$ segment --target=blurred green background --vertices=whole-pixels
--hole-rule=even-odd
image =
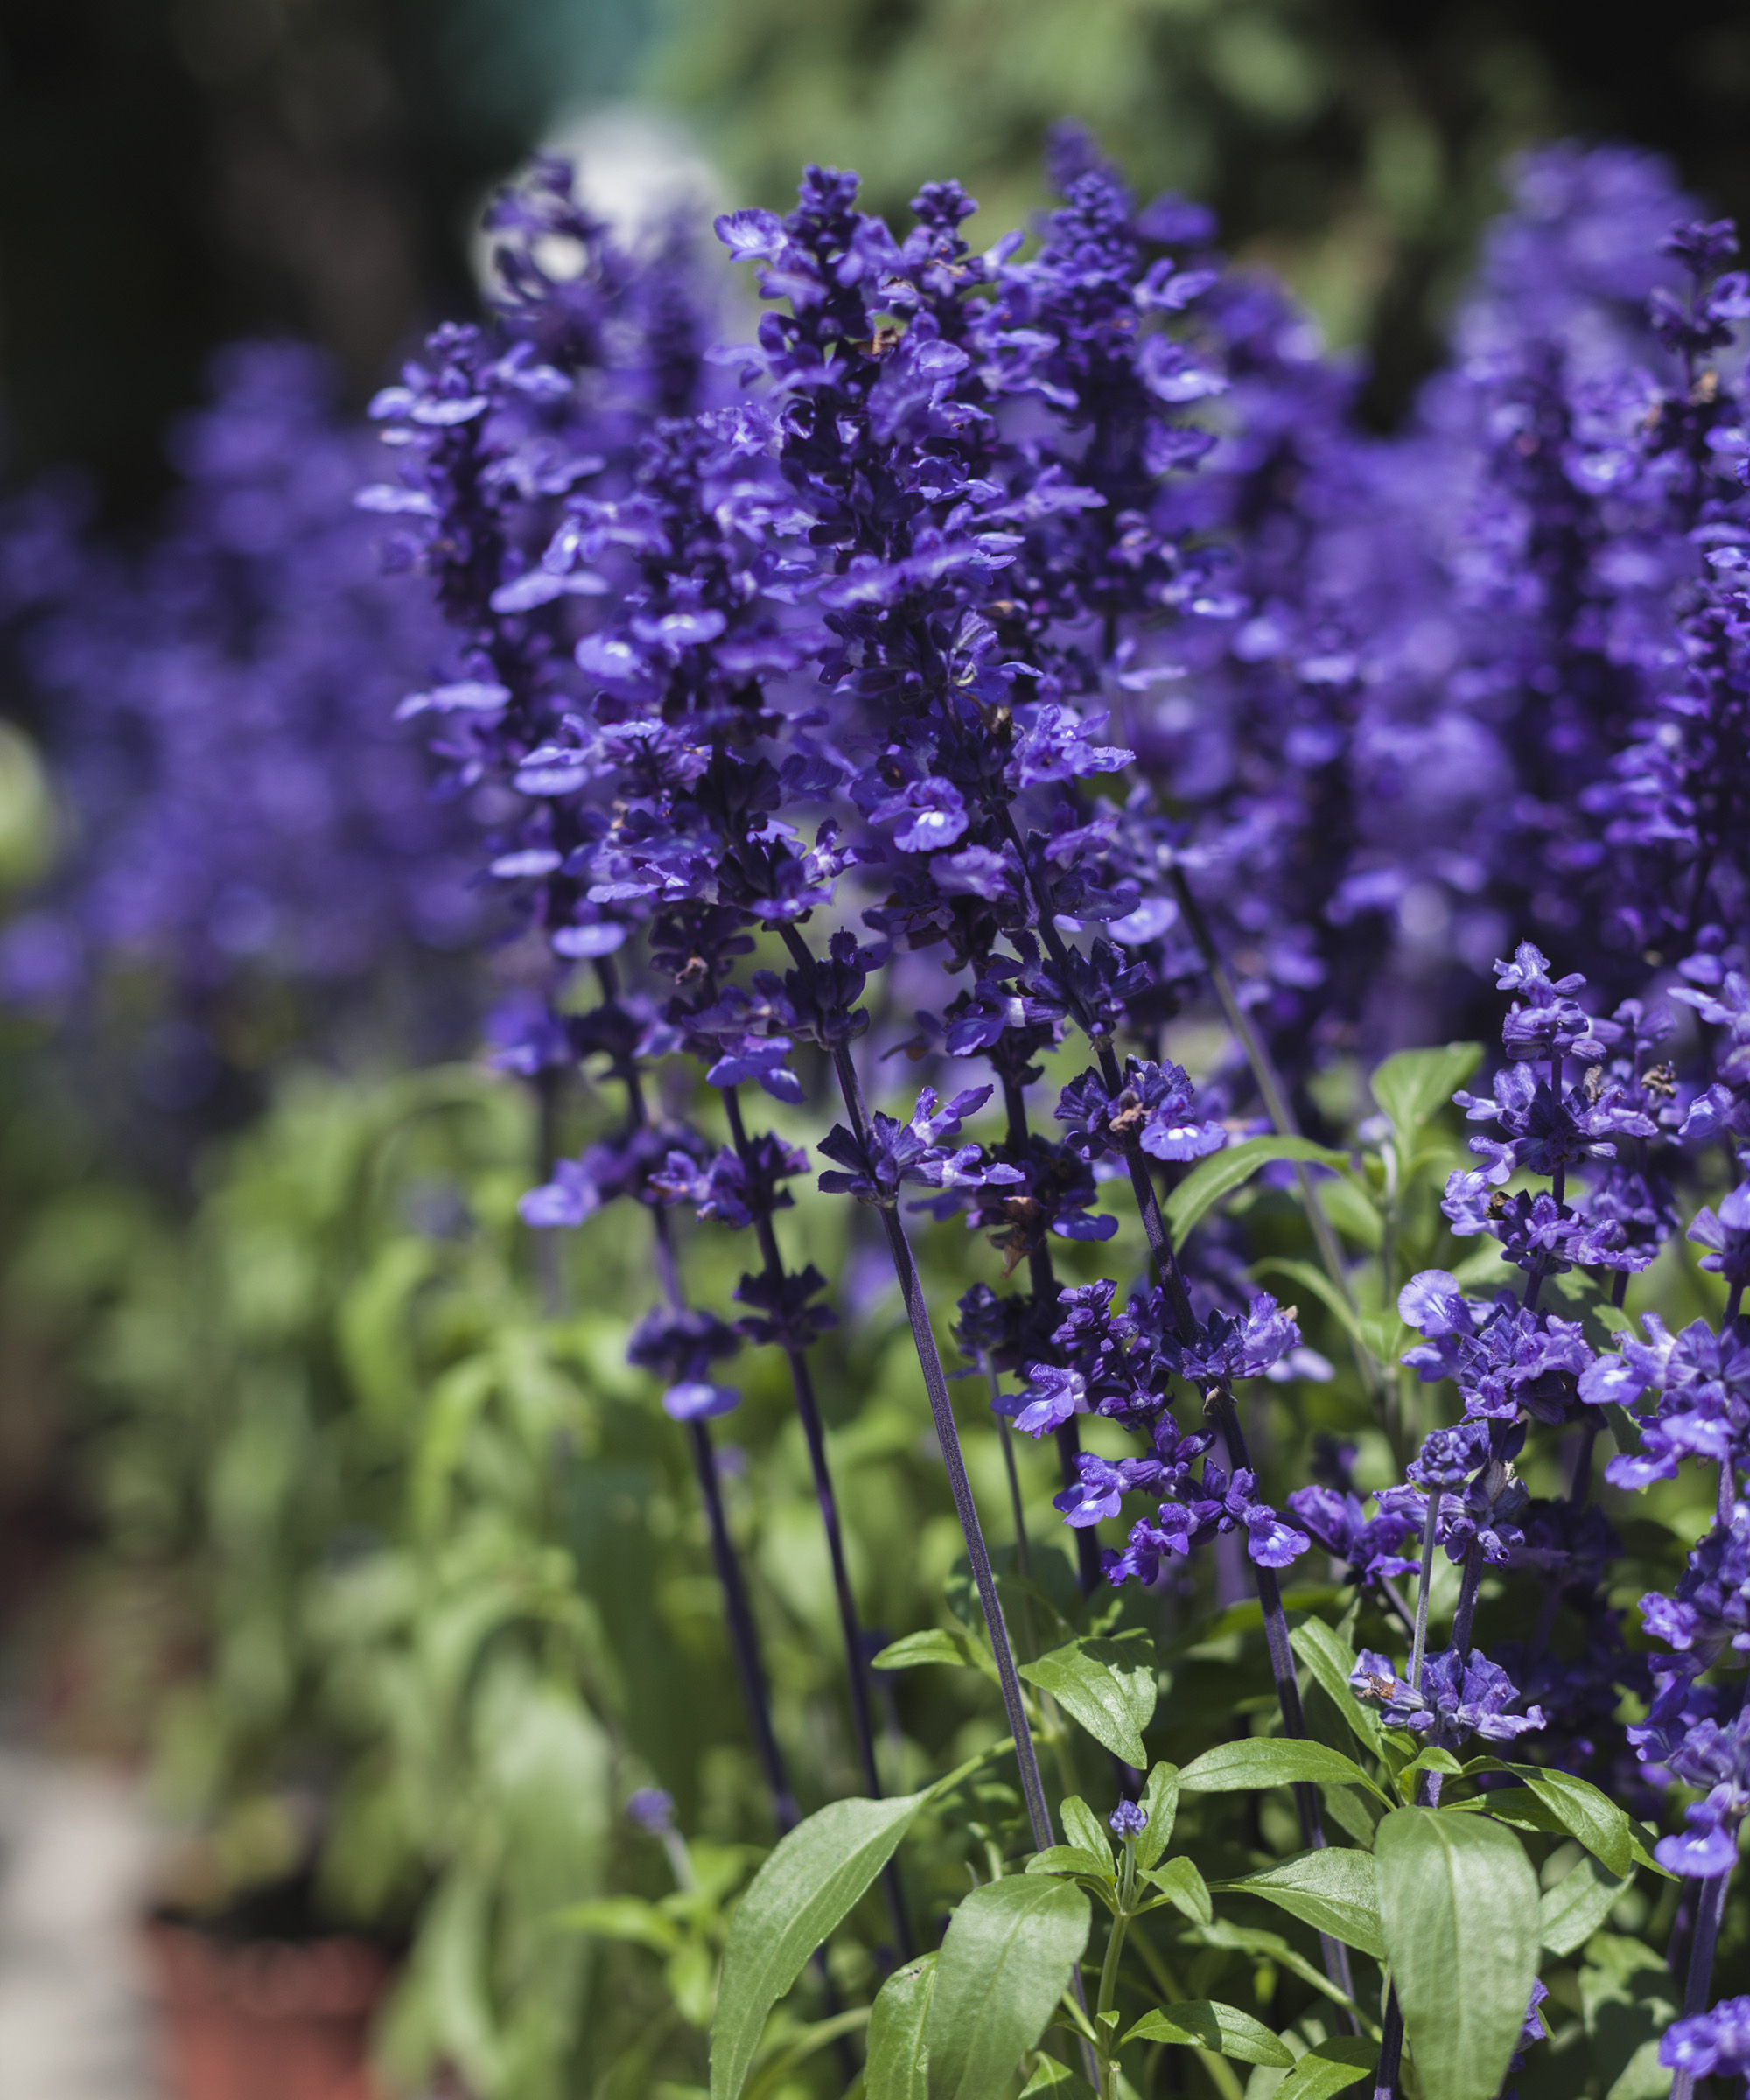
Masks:
[[[138,511],[160,486],[165,417],[194,399],[210,346],[236,333],[284,328],[332,345],[362,393],[424,324],[469,301],[466,222],[483,187],[572,113],[627,101],[668,110],[690,130],[737,200],[781,204],[805,157],[857,165],[884,209],[900,206],[921,178],[958,173],[1002,228],[1040,200],[1036,164],[1045,127],[1067,114],[1094,125],[1143,188],[1176,186],[1216,205],[1230,246],[1278,262],[1340,342],[1366,344],[1375,361],[1369,413],[1389,424],[1433,359],[1439,322],[1509,149],[1563,132],[1622,137],[1663,150],[1725,210],[1750,208],[1750,21],[1739,0],[1685,0],[1655,10],[1606,10],[1564,0],[3,0],[0,43],[0,472],[20,475],[70,458],[94,467],[116,512]]]

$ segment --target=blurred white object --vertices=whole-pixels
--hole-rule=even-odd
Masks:
[[[577,168],[578,196],[611,228],[621,244],[631,248],[680,218],[708,235],[710,220],[727,206],[723,180],[684,128],[662,112],[633,102],[597,107],[562,119],[542,142],[539,151],[569,159]],[[479,227],[490,192],[472,217],[472,251],[477,280],[489,289],[492,241]]]
[[[156,1840],[135,1791],[125,1781],[97,1768],[62,1763],[11,1748],[0,1748],[0,2100],[157,2100],[156,2050],[136,1939],[138,1916],[150,1881]]]

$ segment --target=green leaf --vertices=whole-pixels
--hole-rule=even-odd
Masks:
[[[1544,1892],[1540,1901],[1540,1931],[1544,1946],[1560,1957],[1577,1952],[1605,1922],[1620,1897],[1630,1885],[1631,1877],[1613,1876],[1595,1857],[1586,1853],[1555,1886]]]
[[[1195,2047],[1250,2063],[1285,2068],[1293,2063],[1292,2054],[1267,2027],[1250,2015],[1223,2003],[1204,1999],[1182,2001],[1144,2015],[1124,2037],[1124,2044],[1143,2040]]]
[[[1483,1046],[1474,1042],[1453,1042],[1442,1046],[1400,1052],[1385,1060],[1370,1075],[1369,1085],[1375,1101],[1391,1121],[1399,1140],[1406,1141],[1448,1102],[1453,1092],[1464,1085],[1482,1061]]]
[[[994,1659],[983,1644],[962,1632],[934,1628],[916,1632],[888,1645],[872,1659],[871,1667],[886,1670],[933,1664],[976,1669],[994,1682],[1001,1681]]]
[[[1162,1856],[1171,1840],[1176,1817],[1180,1788],[1180,1769],[1170,1762],[1159,1761],[1149,1771],[1141,1802],[1149,1819],[1144,1832],[1137,1841],[1138,1863],[1144,1870],[1153,1867]]]
[[[853,1797],[830,1803],[788,1832],[760,1868],[733,1914],[728,1935],[711,2036],[710,2100],[738,2100],[771,2007],[788,1991],[815,1948],[836,1928],[880,1872],[928,1797],[921,1793],[886,1802]]]
[[[1574,1835],[1562,1814],[1529,1788],[1494,1789],[1481,1795],[1448,1804],[1450,1812],[1482,1814],[1518,1829],[1564,1836]],[[1629,1845],[1632,1863],[1667,1879],[1676,1879],[1651,1856],[1633,1823],[1629,1826]],[[1500,1768],[1493,1760],[1479,1760],[1479,1767]]]
[[[993,2100],[1006,2089],[1024,2052],[1037,2044],[1087,1943],[1091,1921],[1089,1900],[1079,1888],[1064,1882],[1020,1875],[983,1886],[970,1892],[953,1914],[939,1956],[934,1990],[926,2024],[929,2100]]]
[[[1379,2053],[1378,2045],[1362,2037],[1338,2034],[1309,2048],[1298,2061],[1289,2076],[1277,2089],[1272,2100],[1328,2100],[1330,2096],[1362,2080],[1376,2068]]]
[[[1575,1775],[1550,1768],[1513,1764],[1504,1768],[1518,1778],[1556,1815],[1562,1827],[1595,1855],[1613,1875],[1626,1876],[1633,1864],[1632,1835],[1628,1814],[1599,1788]]]
[[[553,1914],[552,1923],[559,1928],[640,1944],[665,1956],[674,1953],[681,1940],[678,1926],[654,1905],[641,1899],[627,1896],[610,1896],[578,1902],[564,1908]]]
[[[1266,1165],[1279,1160],[1311,1161],[1338,1168],[1348,1167],[1348,1155],[1301,1138],[1268,1135],[1244,1141],[1201,1160],[1172,1193],[1166,1206],[1166,1221],[1175,1244],[1180,1244],[1216,1201]]]
[[[1116,1884],[1116,1870],[1110,1854],[1102,1860],[1084,1848],[1072,1845],[1054,1845],[1036,1854],[1027,1861],[1025,1872],[1030,1874],[1086,1875],[1109,1885]]]
[[[1209,1889],[1200,1870],[1190,1859],[1180,1856],[1148,1871],[1144,1878],[1169,1901],[1198,1925],[1208,1925],[1214,1917]]]
[[[1376,1959],[1384,1958],[1375,1858],[1370,1852],[1349,1847],[1327,1847],[1298,1853],[1246,1876],[1213,1884],[1217,1890],[1248,1893],[1261,1897],[1314,1928]]]
[[[1482,1817],[1448,1815],[1428,1808],[1405,1807],[1383,1818],[1376,1835],[1376,1859],[1384,1939],[1425,2100],[1494,2100],[1502,2087],[1529,2005],[1539,1949],[1538,1886],[1522,1844],[1510,1830]]]
[[[1400,1793],[1406,1802],[1413,1800],[1418,1776],[1424,1771],[1438,1772],[1444,1776],[1463,1775],[1466,1768],[1451,1752],[1438,1746],[1425,1746],[1399,1768],[1393,1777]]]
[[[1375,1200],[1353,1174],[1340,1174],[1320,1182],[1318,1199],[1328,1219],[1336,1228],[1369,1251],[1378,1252],[1383,1244],[1383,1220]]]
[[[878,1993],[871,2013],[864,2076],[864,2100],[928,2100],[928,2056],[925,2031],[934,1989],[937,1956],[932,1953],[892,1972]]]
[[[1358,1785],[1376,1793],[1380,1789],[1356,1762],[1344,1754],[1313,1740],[1284,1738],[1258,1738],[1221,1745],[1200,1756],[1180,1772],[1180,1788],[1186,1791],[1225,1792],[1305,1782]]]
[[[1354,1650],[1324,1620],[1311,1617],[1292,1629],[1290,1639],[1295,1656],[1323,1689],[1355,1738],[1375,1756],[1381,1756],[1381,1725],[1376,1713],[1363,1704],[1354,1691],[1348,1679],[1358,1663]]]
[[[1047,1692],[1104,1747],[1133,1767],[1144,1768],[1149,1760],[1140,1733],[1152,1717],[1158,1694],[1157,1669],[1148,1636],[1137,1632],[1117,1639],[1079,1639],[1019,1667],[1019,1676]]]
[[[1360,1795],[1354,1788],[1326,1786],[1320,1788],[1320,1796],[1327,1818],[1361,1848],[1371,1851],[1377,1821],[1385,1810],[1383,1802],[1375,1796]]]
[[[1070,1845],[1111,1862],[1114,1854],[1109,1829],[1080,1796],[1069,1796],[1063,1800],[1060,1812],[1067,1839]]]
[[[1054,2096],[1055,2100],[1099,2100],[1095,2089],[1075,2072],[1053,2058],[1044,2056],[1021,2091],[1020,2100],[1038,2100],[1040,2096]]]

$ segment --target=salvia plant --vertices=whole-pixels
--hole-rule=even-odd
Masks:
[[[1097,2092],[1485,2100],[1517,2090],[1639,2100],[1750,2072],[1750,2001],[1729,1989],[1750,1928],[1733,1878],[1750,1793],[1750,1329],[1749,830],[1750,521],[1736,238],[1633,152],[1558,148],[1528,161],[1412,427],[1385,441],[1354,430],[1350,373],[1278,288],[1226,262],[1208,214],[1174,196],[1141,206],[1082,136],[1052,144],[1058,204],[1036,231],[974,248],[958,185],[926,186],[903,233],[859,208],[855,176],[809,167],[793,212],[733,211],[716,223],[733,288],[682,227],[629,250],[547,161],[493,207],[499,289],[485,322],[442,328],[372,407],[393,465],[357,498],[444,616],[449,640],[400,706],[466,814],[512,996],[492,1018],[493,1055],[535,1098],[522,1205],[553,1320],[590,1285],[562,1242],[636,1235],[650,1289],[628,1340],[690,1470],[774,1847],[747,1883],[639,1773],[626,1830],[669,1894],[584,1896],[552,1924],[661,1964],[679,2029],[669,2066],[719,2099],[860,2086],[873,2099]],[[771,1353],[806,1452],[859,1792],[809,1807],[818,1764],[775,1688],[728,1437]],[[934,1623],[891,1639],[859,1617],[854,1526],[833,1470],[858,1416],[843,1327],[904,1336],[961,1544]],[[960,1673],[962,1725],[903,1740],[941,1670]],[[1040,1525],[1035,1445],[1062,1525]]]
[[[822,2044],[845,2030],[822,1945],[867,1915],[880,1947],[862,2073],[871,2094],[1139,2090],[1177,2046],[1226,2094],[1243,2062],[1306,2100],[1355,2084],[1490,2100],[1552,2022],[1540,1972],[1630,1916],[1667,1928],[1670,2023],[1631,2084],[1746,2070],[1746,2000],[1710,2001],[1750,1779],[1746,1282],[1750,1274],[1742,848],[1746,508],[1735,338],[1750,304],[1730,225],[1698,220],[1644,159],[1560,150],[1531,164],[1418,429],[1370,447],[1347,429],[1348,383],[1281,295],[1223,264],[1207,214],[1173,197],[1141,208],[1082,136],[1054,142],[1060,203],[1038,232],[974,251],[957,185],[928,185],[903,235],[858,208],[854,176],[810,167],[793,213],[732,212],[715,230],[761,302],[752,341],[724,344],[702,266],[680,235],[628,258],[549,164],[494,209],[503,294],[486,326],[444,329],[373,410],[402,468],[360,500],[401,520],[395,558],[427,574],[457,636],[445,675],[403,702],[461,788],[492,790],[482,857],[515,938],[551,960],[500,1057],[557,1098],[580,1067],[621,1110],[576,1157],[551,1144],[522,1214],[549,1234],[624,1200],[645,1209],[660,1295],[630,1343],[693,1452],[747,1716],[780,1840],[732,1916],[711,2027],[712,2100],[746,2089],[771,2011],[816,1958]],[[989,1673],[1020,1790],[942,1926],[908,1895],[901,1839],[971,1771],[887,1795],[811,1357],[834,1317],[828,1280],[779,1230],[802,1175],[861,1207],[891,1267],[965,1546],[959,1621],[876,1654],[878,1672],[942,1662]],[[784,1356],[824,1524],[864,1792],[798,1820],[712,1441],[739,1399],[726,1367],[749,1347]],[[1017,1488],[999,1564],[966,1466],[949,1380],[966,1368],[1011,1439],[1051,1439],[1080,1594],[1054,1597]],[[1144,1733],[1222,1628],[1261,1641],[1270,1684],[1182,1767],[1152,1760]],[[1265,1280],[1318,1305],[1376,1460],[1327,1438],[1284,1494],[1264,1393],[1339,1376]],[[1625,1525],[1598,1493],[1655,1494],[1692,1463],[1718,1484],[1682,1574],[1624,1610]],[[1505,1004],[1497,1055],[1462,1043],[1389,1058],[1349,1147],[1316,1077],[1338,1048],[1380,1041],[1400,970],[1414,1020],[1442,1029]],[[735,1318],[687,1292],[685,1214],[752,1236]],[[952,1306],[930,1301],[917,1246],[958,1220],[1003,1257]],[[1206,1992],[1240,1957],[1283,1966],[1308,1994],[1284,2024]],[[1214,1010],[1226,1028],[1200,1087],[1168,1053],[1175,1021]],[[1306,1945],[1216,1916],[1233,1894],[1285,1911]],[[1478,1131],[1455,1165],[1438,1118],[1450,1097]],[[684,1872],[668,1807],[632,1811]],[[1140,1275],[1100,1275],[1125,1215]]]

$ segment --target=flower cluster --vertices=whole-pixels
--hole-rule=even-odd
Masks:
[[[1348,424],[1351,382],[1279,293],[1222,262],[1207,216],[1171,198],[1141,206],[1083,137],[1054,141],[1058,203],[1038,231],[974,253],[958,185],[927,185],[903,233],[861,208],[854,176],[809,167],[792,212],[732,212],[717,233],[760,296],[752,341],[704,352],[711,322],[678,242],[623,254],[549,166],[496,208],[505,288],[489,326],[443,331],[375,408],[402,472],[366,495],[450,619],[453,659],[402,703],[485,828],[479,858],[539,995],[498,1026],[500,1060],[543,1086],[576,1067],[621,1096],[576,1155],[550,1159],[522,1213],[536,1227],[576,1226],[621,1195],[648,1212],[663,1297],[631,1345],[693,1437],[737,1399],[716,1370],[743,1340],[786,1354],[857,1654],[808,1356],[831,1318],[817,1269],[788,1267],[775,1226],[800,1176],[868,1207],[900,1287],[1027,1779],[1031,1747],[909,1234],[960,1218],[1003,1257],[961,1300],[956,1339],[985,1373],[1001,1433],[1052,1439],[1081,1580],[1179,1587],[1197,1552],[1251,1570],[1289,1732],[1302,1730],[1278,1575],[1316,1550],[1407,1639],[1360,1653],[1351,1689],[1432,1750],[1481,1743],[1595,1776],[1642,1805],[1680,1788],[1686,1826],[1659,1854],[1679,1874],[1718,1877],[1750,1799],[1742,1692],[1750,1360],[1738,1314],[1750,1261],[1750,888],[1744,854],[1750,514],[1735,337],[1750,308],[1727,228],[1698,220],[1650,163],[1564,149],[1528,162],[1445,374],[1402,438],[1364,439]],[[1175,1247],[1165,1195],[1236,1142],[1318,1113],[1309,1077],[1327,1049],[1451,1032],[1507,998],[1491,1078],[1453,1096],[1475,1133],[1439,1208],[1460,1249],[1403,1286],[1382,1227],[1383,1312],[1373,1313],[1322,1210],[1329,1298],[1373,1379],[1395,1300],[1423,1386],[1456,1388],[1461,1418],[1414,1439],[1383,1406],[1405,1466],[1369,1492],[1339,1449],[1276,1504],[1246,1439],[1253,1382],[1328,1376],[1289,1307],[1257,1288],[1232,1220]],[[1642,1619],[1662,1656],[1631,1650],[1609,1582],[1622,1542],[1594,1497],[1594,1441],[1609,1429],[1607,1488],[1629,1494],[1707,1465],[1718,1522]],[[1683,1216],[1727,1313],[1673,1332],[1625,1308]],[[732,1320],[687,1302],[677,1211],[757,1246]],[[1060,1274],[1116,1234],[1133,1207],[1152,1267],[1127,1287]],[[1199,1084],[1166,1054],[1169,1023],[1219,1007],[1232,1036]],[[1540,1601],[1512,1642],[1490,1638],[1495,1586],[1530,1582]],[[1458,1573],[1450,1640],[1425,1648],[1438,1554]],[[838,1098],[815,1162],[785,1118]],[[900,1101],[864,1096],[890,1055],[921,1067]],[[1570,1491],[1534,1495],[1536,1465],[1570,1442]]]
[[[480,930],[468,828],[461,811],[431,799],[429,769],[389,719],[396,702],[442,646],[442,627],[429,609],[375,572],[369,524],[349,509],[369,451],[338,416],[332,375],[314,353],[293,345],[248,344],[227,351],[214,365],[215,402],[176,427],[170,449],[183,480],[158,537],[140,558],[128,558],[91,531],[72,494],[48,490],[0,523],[0,626],[13,626],[23,676],[38,696],[77,843],[46,896],[10,925],[0,956],[0,990],[18,1003],[65,1011],[116,961],[160,970],[193,1025],[204,1027],[215,997],[240,978],[276,976],[326,996],[361,984],[390,955],[459,949]]]

